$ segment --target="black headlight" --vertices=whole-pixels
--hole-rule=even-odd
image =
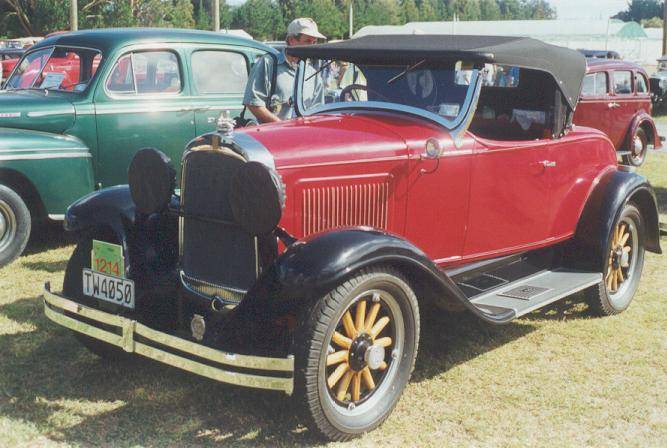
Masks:
[[[165,208],[170,201],[175,188],[175,171],[168,156],[155,148],[145,148],[138,151],[132,159],[128,172],[128,178],[131,196],[139,212],[147,214],[158,212]]]
[[[235,221],[252,235],[265,235],[271,232],[277,225],[281,219],[285,198],[284,187],[277,172],[259,162],[252,161],[242,165],[233,176],[229,196],[230,204]]]

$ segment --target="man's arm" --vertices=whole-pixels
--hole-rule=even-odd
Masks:
[[[281,121],[279,117],[274,114],[267,108],[263,106],[252,105],[248,104],[247,107],[250,112],[257,118],[260,123],[264,123]]]
[[[268,56],[264,56],[258,61],[254,65],[249,77],[246,87],[243,103],[247,108],[258,120],[261,123],[280,121],[278,117],[269,110],[266,106],[271,89],[269,76],[270,70],[269,66],[270,60]]]

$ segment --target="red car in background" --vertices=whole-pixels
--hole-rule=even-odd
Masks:
[[[23,54],[25,50],[20,48],[0,48],[0,83],[7,79],[17,63]]]
[[[580,99],[573,120],[575,124],[596,128],[606,133],[622,156],[624,163],[634,166],[642,165],[646,156],[649,147],[659,148],[661,144],[655,124],[651,116],[652,107],[648,76],[645,70],[636,64],[621,60],[603,59],[587,59],[587,73],[584,79]]]

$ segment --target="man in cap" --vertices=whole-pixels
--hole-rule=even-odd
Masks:
[[[250,74],[246,88],[243,103],[254,116],[262,123],[279,121],[291,118],[293,111],[293,107],[291,99],[294,85],[295,75],[298,60],[288,55],[283,51],[278,56],[275,77],[273,73],[274,58],[267,55],[256,62]],[[327,39],[318,30],[317,24],[310,18],[297,18],[290,23],[287,29],[286,46],[303,45],[311,45],[317,43],[317,39]],[[275,79],[275,85],[271,85]]]

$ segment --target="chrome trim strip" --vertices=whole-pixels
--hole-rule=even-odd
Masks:
[[[43,293],[45,315],[54,322],[62,326],[119,347],[130,353],[135,353],[190,372],[222,382],[248,387],[264,389],[279,390],[291,395],[294,387],[293,377],[274,376],[243,373],[212,366],[175,354],[166,352],[155,347],[136,341],[135,336],[140,336],[146,340],[219,364],[238,368],[268,371],[294,373],[294,357],[276,358],[245,355],[224,352],[152,329],[136,321],[87,307],[50,291],[50,284],[46,282]],[[122,331],[122,336],[77,319],[78,315],[88,320],[116,327]]]
[[[52,220],[60,221],[64,220],[65,216],[64,214],[48,214],[48,218]]]
[[[39,151],[39,152],[48,151],[88,151],[88,148],[82,147],[68,147],[64,148],[39,148],[17,149],[0,149],[0,153],[28,152]]]
[[[225,138],[221,144],[229,144],[236,152],[240,154],[248,161],[256,161],[265,165],[274,170],[276,169],[274,157],[268,149],[260,142],[251,136],[246,132],[235,132],[232,138],[229,139]]]
[[[78,152],[79,153],[43,154],[32,154],[12,156],[0,156],[0,161],[17,160],[35,160],[46,159],[69,158],[92,158],[92,155],[90,153]]]
[[[75,113],[74,108],[73,108],[65,110],[66,109],[64,109],[52,111],[41,111],[29,112],[27,113],[27,117],[32,118],[45,117],[57,115],[62,115],[73,114]]]
[[[169,112],[191,112],[195,110],[191,107],[187,106],[175,106],[170,107],[164,106],[139,106],[137,107],[111,108],[102,109],[98,108],[95,113],[97,115],[119,114],[138,113],[146,113]]]

